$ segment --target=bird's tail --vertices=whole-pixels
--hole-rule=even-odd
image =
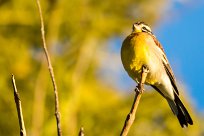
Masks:
[[[187,128],[188,124],[192,125],[193,123],[193,122],[187,110],[176,93],[175,95],[174,93],[175,99],[173,100],[167,98],[168,103],[170,106],[173,112],[177,117],[179,121],[181,126],[183,127],[186,126]]]

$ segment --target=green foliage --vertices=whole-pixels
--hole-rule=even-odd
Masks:
[[[79,128],[84,125],[85,135],[107,135],[105,136],[119,135],[126,116],[129,111],[133,98],[133,94],[129,95],[120,92],[112,85],[107,86],[101,78],[96,73],[100,70],[99,59],[105,57],[99,50],[102,45],[107,51],[108,47],[104,45],[111,38],[123,35],[125,32],[130,31],[132,23],[139,20],[147,21],[150,24],[154,24],[161,18],[161,14],[169,3],[164,0],[122,0],[118,1],[110,0],[106,1],[88,0],[49,0],[45,1],[41,1],[45,22],[46,32],[46,37],[49,48],[58,86],[59,93],[62,128],[63,135],[77,135]],[[0,76],[0,135],[16,136],[19,132],[17,115],[13,98],[13,91],[11,83],[11,73],[15,75],[17,87],[19,91],[24,115],[27,134],[35,136],[42,135],[56,135],[56,123],[54,115],[54,98],[52,84],[48,73],[46,60],[42,48],[42,44],[40,32],[40,22],[37,7],[35,1],[25,0],[0,0],[0,13],[1,17],[0,26]],[[137,114],[136,120],[131,130],[130,135],[139,135],[143,136],[148,135],[201,135],[202,125],[200,119],[193,110],[191,112],[195,121],[195,125],[185,130],[181,129],[176,119],[171,112],[167,104],[155,93],[151,92],[143,95]],[[107,63],[105,67],[110,67]]]

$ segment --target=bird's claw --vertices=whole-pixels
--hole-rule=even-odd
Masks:
[[[142,72],[147,73],[149,72],[149,69],[147,65],[143,65],[142,68]]]
[[[137,87],[136,85],[135,92],[143,93],[144,91],[144,87],[143,89],[142,85],[139,84]]]

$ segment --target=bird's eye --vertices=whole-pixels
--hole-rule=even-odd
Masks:
[[[150,34],[153,34],[150,28],[143,26],[142,28],[142,32],[146,32]]]
[[[142,29],[143,32],[150,32],[147,28],[143,26]]]

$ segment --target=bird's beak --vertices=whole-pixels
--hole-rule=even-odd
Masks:
[[[131,32],[141,32],[141,31],[140,27],[136,24],[133,24],[133,31]]]

